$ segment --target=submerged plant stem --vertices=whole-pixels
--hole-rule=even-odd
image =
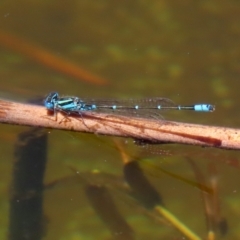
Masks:
[[[95,75],[72,62],[55,54],[28,41],[19,37],[0,30],[0,45],[6,47],[27,57],[33,60],[38,63],[65,75],[73,77],[79,80],[100,85],[106,84],[108,81],[96,75]]]
[[[157,211],[162,215],[177,229],[187,237],[188,239],[193,240],[201,240],[201,238],[199,237],[193,232],[188,228],[181,222],[172,214],[166,209],[164,207],[160,206],[156,206],[155,209]]]

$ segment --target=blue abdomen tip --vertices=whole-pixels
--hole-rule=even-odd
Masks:
[[[194,110],[196,111],[211,112],[215,110],[215,107],[213,105],[207,104],[198,104],[194,106]]]

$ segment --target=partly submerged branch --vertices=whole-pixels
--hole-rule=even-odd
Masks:
[[[14,124],[39,127],[51,128],[99,134],[126,137],[137,139],[149,143],[176,143],[215,147],[227,149],[240,149],[240,129],[227,128],[223,127],[209,126],[161,120],[119,116],[112,114],[102,114],[95,112],[86,112],[79,115],[68,115],[64,113],[51,114],[44,108],[46,107],[0,100],[0,123]]]

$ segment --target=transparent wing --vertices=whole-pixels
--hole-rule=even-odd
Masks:
[[[86,109],[91,109],[91,106],[95,106],[97,108],[93,110],[90,110],[93,111],[105,113],[114,114],[126,116],[131,116],[149,118],[157,117],[157,118],[161,117],[161,111],[164,110],[170,109],[176,107],[176,106],[170,99],[164,98],[155,98],[133,99],[122,100],[108,99],[84,99],[84,98],[80,100],[84,105],[85,103],[86,111],[90,111],[88,110]]]

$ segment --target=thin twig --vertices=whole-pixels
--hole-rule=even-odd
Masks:
[[[2,123],[24,125],[75,131],[115,136],[128,137],[154,143],[176,143],[197,145],[229,149],[240,149],[240,129],[201,125],[168,121],[164,120],[148,119],[132,117],[119,116],[112,114],[105,114],[93,112],[84,112],[79,115],[68,115],[59,112],[55,115],[50,114],[45,107],[0,100],[0,122]]]

